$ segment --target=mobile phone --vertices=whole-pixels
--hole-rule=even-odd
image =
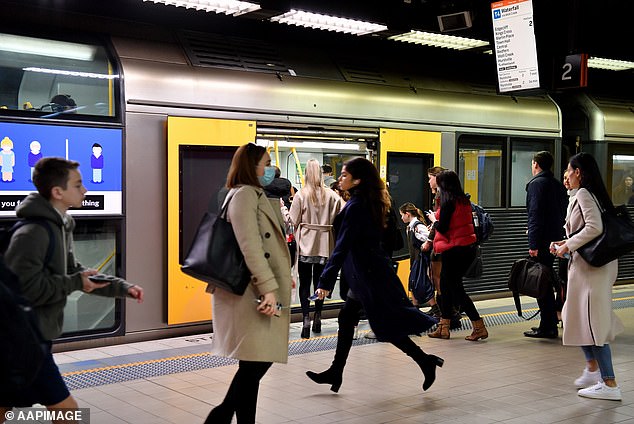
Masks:
[[[283,309],[283,305],[279,302],[277,302],[275,308],[274,316],[279,317],[282,309]],[[263,299],[257,298],[255,300],[254,298],[254,303],[259,304],[261,304]]]
[[[319,295],[315,292],[315,293],[307,298],[310,301],[314,301],[319,299]]]
[[[98,283],[109,283],[115,280],[116,278],[117,277],[101,274],[98,274],[94,275],[88,276],[88,279],[93,282]]]

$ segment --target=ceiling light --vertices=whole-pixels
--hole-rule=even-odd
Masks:
[[[387,30],[388,26],[357,20],[331,16],[291,9],[291,11],[281,15],[270,18],[271,21],[317,29],[360,35],[368,34]]]
[[[7,34],[0,34],[0,50],[4,51],[24,54],[28,54],[86,61],[92,61],[96,52],[96,47],[88,45],[27,37]]]
[[[147,1],[191,9],[202,10],[209,12],[222,13],[228,15],[237,16],[258,10],[261,8],[258,4],[235,0],[142,0]]]
[[[593,68],[618,71],[630,69],[634,69],[634,62],[594,57],[590,57],[587,64],[589,68]]]
[[[277,145],[279,148],[286,147],[290,148],[293,147],[300,151],[303,149],[318,149],[337,150],[358,151],[362,149],[359,144],[355,142],[347,143],[321,142],[306,141],[300,142],[289,140],[277,140]],[[274,140],[263,138],[256,139],[256,144],[265,147],[274,147]]]
[[[36,67],[28,67],[22,69],[25,71],[50,74],[69,76],[86,78],[103,79],[114,79],[119,78],[119,75],[113,74],[100,74],[87,72],[71,71],[65,70],[51,69]]]
[[[489,45],[490,44],[486,41],[448,35],[416,31],[413,30],[408,33],[391,36],[389,39],[399,41],[430,46],[460,50],[470,49]]]

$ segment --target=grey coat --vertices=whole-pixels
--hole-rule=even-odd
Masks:
[[[582,229],[577,233],[569,238],[566,243],[571,252],[571,258],[569,262],[567,298],[562,311],[563,329],[563,345],[583,346],[592,345],[601,346],[613,340],[616,335],[623,331],[622,323],[612,310],[612,288],[617,276],[619,262],[615,260],[601,267],[594,267],[587,263],[575,250],[592,240],[602,233],[603,227],[600,209],[588,190],[581,188],[571,199],[565,226],[568,235]]]
[[[228,196],[233,196],[228,203],[227,218],[232,225],[236,238],[252,276],[251,282],[242,297],[220,289],[214,289],[212,299],[213,328],[212,353],[219,355],[249,361],[273,362],[286,363],[288,358],[288,344],[290,317],[289,307],[292,287],[290,256],[282,226],[281,213],[275,211],[261,188],[246,185],[230,191]],[[272,291],[275,292],[277,300],[284,306],[279,317],[268,317],[257,311],[255,301],[259,296]]]
[[[48,229],[39,224],[26,224],[16,230],[5,255],[7,267],[18,276],[23,294],[30,302],[37,316],[43,337],[47,340],[53,340],[61,335],[63,323],[63,314],[68,295],[83,288],[81,273],[85,268],[75,260],[73,252],[73,231],[76,224],[70,214],[63,217],[47,200],[37,193],[32,193],[16,207],[16,213],[19,218],[28,218],[48,221],[54,236],[54,245],[52,258],[45,266],[44,262],[49,243]],[[113,297],[126,297],[128,289],[131,285],[120,278],[105,287],[92,291],[91,294]]]

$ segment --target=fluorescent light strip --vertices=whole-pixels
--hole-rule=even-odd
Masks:
[[[634,62],[603,58],[593,57],[588,58],[588,67],[591,68],[619,71],[621,70],[634,69]]]
[[[317,29],[339,32],[357,35],[363,35],[388,30],[387,26],[353,19],[343,18],[291,9],[290,12],[270,18],[271,21]]]
[[[88,45],[27,37],[5,34],[0,34],[0,50],[4,51],[24,54],[28,54],[86,61],[93,61],[96,51],[96,47]]]
[[[157,3],[190,9],[203,10],[207,12],[214,12],[219,14],[223,14],[237,16],[257,10],[261,8],[258,4],[235,0],[142,0],[145,2],[149,1],[155,3]]]
[[[462,50],[470,49],[489,45],[490,44],[486,41],[448,35],[416,31],[410,31],[409,33],[401,34],[389,37],[388,38],[392,40],[424,45],[435,47],[447,48],[451,49]]]
[[[358,143],[342,143],[320,142],[297,142],[282,140],[278,140],[277,143],[278,147],[287,147],[289,148],[294,147],[299,150],[303,148],[308,149],[319,149],[342,150],[359,151],[360,147]],[[265,147],[274,147],[274,141],[270,139],[256,138],[256,144]]]
[[[107,79],[112,80],[120,77],[116,75],[101,74],[85,72],[72,71],[52,69],[43,68],[35,67],[28,67],[22,69],[25,71],[50,74],[69,76],[86,78],[103,79]]]

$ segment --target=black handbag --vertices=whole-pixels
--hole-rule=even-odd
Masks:
[[[602,209],[597,200],[593,195],[595,201],[601,210],[601,214],[603,226],[603,232],[594,239],[577,249],[577,251],[586,262],[595,267],[600,267],[634,250],[634,225],[630,220],[626,207],[622,205],[615,207],[614,214]],[[570,235],[577,234],[580,230]]]
[[[210,285],[233,293],[241,296],[245,291],[251,278],[251,274],[246,264],[242,253],[235,237],[232,226],[226,219],[226,213],[230,198],[218,214],[206,212],[199,226],[189,251],[181,268],[183,272],[195,278],[206,282]]]
[[[530,257],[515,261],[509,274],[508,281],[508,288],[512,291],[518,315],[522,318],[522,310],[519,296],[524,295],[536,298],[540,298],[553,290],[554,277],[552,268],[537,262],[535,258]]]

